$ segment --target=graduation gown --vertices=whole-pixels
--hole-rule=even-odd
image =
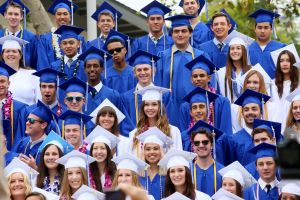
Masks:
[[[213,34],[211,30],[207,27],[205,23],[201,22],[199,22],[194,28],[192,36],[192,43],[191,41],[192,46],[196,48],[203,43],[213,39]]]
[[[6,167],[13,159],[14,158],[19,156],[19,154],[11,151],[9,151],[5,153],[4,156],[4,165],[2,166]]]
[[[38,159],[37,153],[38,155],[38,150],[40,146],[43,142],[43,140],[39,142],[31,147],[30,146],[30,136],[26,136],[28,137],[24,137],[14,144],[12,151],[16,152],[17,153],[21,153],[26,155],[27,156],[31,155],[32,156],[38,161],[37,157]]]
[[[111,67],[107,68],[107,74],[106,79],[103,79],[103,84],[110,88],[115,90],[119,92],[121,94],[130,90],[135,87],[135,86],[137,82],[136,78],[135,78],[132,66],[128,65],[121,71],[118,71],[115,67]]]
[[[86,47],[88,49],[93,46],[94,47],[95,47],[99,49],[103,50],[103,47],[105,42],[98,37],[93,40],[87,42]]]
[[[157,42],[156,45],[150,38],[148,33],[147,35],[145,35],[135,39],[132,46],[132,56],[136,51],[141,50],[148,52],[155,55],[158,55],[159,52],[164,51],[168,49],[173,45],[173,38],[167,35],[162,36]]]
[[[140,182],[143,187],[149,192],[147,193],[153,196],[155,200],[161,200],[164,194],[165,178],[165,176],[162,176],[158,174],[156,174],[152,180],[151,182],[149,175],[146,180],[146,177],[139,177]],[[147,181],[148,178],[148,183]]]
[[[29,43],[25,45],[25,53],[23,49],[22,52],[23,52],[23,56],[25,56],[25,65],[34,69],[36,69],[37,63],[37,49],[38,39],[36,35],[26,29],[22,29],[16,36],[16,37],[20,38],[29,42]],[[0,37],[6,36],[6,29],[0,29]],[[2,45],[0,45],[0,49],[2,53]]]
[[[273,51],[277,50],[284,47],[286,45],[280,42],[273,40],[266,45],[266,46],[264,50],[262,50],[258,43],[255,40],[248,48],[248,49],[250,60],[251,65],[253,66],[259,63],[271,78],[271,79],[275,78],[275,71],[276,67],[273,61],[270,53]]]
[[[259,184],[255,184],[250,187],[244,190],[244,199],[247,200],[255,200],[253,199],[262,200],[278,200],[279,194],[278,189],[277,187],[273,187],[267,195],[267,192],[260,187]],[[254,197],[253,190],[255,194],[255,196]],[[258,192],[257,190],[258,188]]]

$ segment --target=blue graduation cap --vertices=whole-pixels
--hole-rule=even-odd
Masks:
[[[164,17],[167,13],[171,12],[171,9],[159,2],[155,0],[153,1],[141,9],[141,11],[147,14],[147,18],[148,17],[152,15],[160,15]]]
[[[61,77],[67,76],[66,74],[58,71],[51,68],[45,68],[43,69],[38,71],[32,74],[39,77],[40,77],[40,82],[49,83],[57,83],[58,79],[59,81],[59,77]]]
[[[52,112],[50,108],[39,100],[38,99],[37,106],[37,107],[30,112],[30,113],[35,115],[42,119],[44,121],[48,123],[48,126],[50,122],[53,118],[53,120],[57,120],[57,118],[56,114]]]
[[[66,93],[71,92],[78,92],[84,94],[82,95],[86,95],[86,92],[88,92],[92,90],[91,86],[90,86],[81,80],[76,77],[72,77],[72,78],[60,85],[59,87],[65,91]]]
[[[206,1],[204,0],[200,0],[198,1],[199,3],[199,8],[198,13],[199,15],[201,11],[205,5]],[[184,0],[181,0],[179,4],[180,7],[183,7]],[[207,5],[206,7],[206,12],[208,15]],[[208,20],[208,17],[207,18]]]
[[[48,9],[48,12],[54,15],[55,15],[56,11],[60,8],[65,8],[71,15],[72,11],[71,10],[73,6],[73,12],[74,12],[78,9],[78,5],[76,5],[76,4],[72,2],[74,1],[66,0],[55,0]]]
[[[65,140],[52,130],[44,140],[42,144],[40,146],[38,150],[40,152],[42,152],[45,147],[49,144],[52,144],[58,147],[63,153],[64,154],[66,154],[75,149],[74,148],[74,147]]]
[[[61,26],[53,33],[57,34],[61,34],[60,41],[66,40],[64,39],[74,38],[78,40],[80,40],[79,35],[84,29],[79,27],[73,26],[61,25],[63,26]]]
[[[12,68],[6,64],[4,62],[0,61],[0,75],[5,76],[9,78],[9,76],[10,76],[15,73],[17,72]]]
[[[203,102],[201,103],[206,103],[213,102],[218,96],[218,95],[211,92],[202,88],[198,87],[197,87],[194,89],[188,94],[183,98],[183,100],[190,103],[190,105],[194,103]],[[208,109],[208,106],[207,107]]]
[[[115,39],[119,40],[122,44],[123,45],[124,45],[129,53],[130,49],[130,42],[131,38],[129,36],[122,33],[114,30],[110,30],[110,31],[107,37],[104,46],[103,44],[103,48],[106,52],[107,50],[107,46],[110,42],[111,40]]]
[[[191,61],[184,65],[188,68],[188,69],[192,71],[196,69],[201,69],[207,72],[208,75],[212,75],[215,71],[219,70],[219,67],[218,67],[212,63],[209,59],[202,55],[200,55]]]
[[[242,106],[242,107],[250,103],[255,103],[259,105],[260,105],[260,107],[270,99],[270,96],[268,96],[264,94],[248,89],[234,102],[237,105]]]
[[[83,60],[85,63],[88,60],[94,59],[98,60],[102,63],[104,62],[104,58],[105,59],[112,57],[104,51],[93,46],[91,47],[79,56],[78,59]]]
[[[262,158],[265,157],[276,157],[276,146],[271,144],[266,143],[262,143],[258,145],[249,150],[249,152],[256,155],[256,159]]]
[[[81,125],[81,121],[83,124],[85,123],[92,119],[92,117],[83,113],[76,112],[74,111],[68,110],[63,113],[63,114],[58,117],[63,120],[64,120],[64,125],[68,125],[73,124]]]
[[[172,22],[171,26],[171,30],[172,29],[176,27],[183,26],[188,26],[192,25],[190,23],[190,19],[194,18],[194,16],[186,15],[174,15],[176,16],[171,16],[167,18],[166,19],[166,20],[170,20]]]
[[[276,142],[279,142],[283,137],[281,133],[281,123],[274,122],[265,120],[258,119],[254,119],[253,125],[253,129],[259,128],[267,130],[268,133],[272,135],[276,138]]]

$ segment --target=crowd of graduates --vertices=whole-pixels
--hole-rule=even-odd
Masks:
[[[183,7],[184,14],[164,18],[172,10],[157,1],[152,1],[140,11],[147,16],[146,22],[150,33],[138,38],[131,38],[117,30],[117,22],[123,15],[107,2],[102,3],[91,17],[96,21],[101,35],[88,42],[80,33],[84,30],[71,24],[78,6],[69,0],[55,0],[47,11],[54,15],[56,26],[49,32],[37,36],[26,29],[26,23],[22,26],[21,21],[26,21],[26,14],[31,11],[19,0],[7,0],[0,8],[1,13],[7,22],[7,27],[0,30],[1,59],[0,64],[0,98],[2,102],[0,116],[2,151],[4,158],[3,166],[11,200],[51,199],[72,200],[105,200],[105,192],[116,189],[124,184],[147,191],[147,199],[163,200],[223,200],[300,200],[300,180],[281,180],[279,167],[275,161],[277,144],[286,139],[300,140],[300,101],[299,76],[300,59],[294,44],[284,44],[276,40],[275,19],[280,15],[261,8],[248,16],[255,21],[255,27],[249,27],[249,32],[255,30],[255,40],[236,30],[238,26],[230,15],[223,9],[213,15],[207,25],[199,20],[199,14],[207,1],[201,0],[181,0],[179,6]],[[172,23],[168,30],[165,25],[165,19]]]

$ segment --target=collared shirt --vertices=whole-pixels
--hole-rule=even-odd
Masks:
[[[250,128],[245,125],[245,127],[244,128],[247,133],[252,137],[252,133],[253,129]]]
[[[155,38],[151,32],[149,32],[149,37],[156,45],[159,39],[160,40],[163,36],[164,38],[164,36],[163,32],[162,34],[159,38]]]
[[[6,30],[8,34],[8,35],[12,35],[17,36],[20,32],[20,30],[14,33],[10,32],[7,28]]]
[[[275,178],[272,182],[268,183],[264,182],[261,178],[261,176],[258,180],[258,184],[260,185],[261,189],[265,191],[266,193],[267,191],[267,187],[266,186],[267,184],[271,185],[271,189],[272,189],[278,185],[279,181]]]
[[[52,104],[48,105],[50,109],[54,108],[58,103],[58,100],[56,98],[55,100]]]
[[[74,57],[70,58],[66,56],[65,54],[64,57],[64,63],[67,64],[69,60],[70,59],[74,60],[73,61],[73,62],[78,59],[79,55],[78,52]]]
[[[32,141],[30,137],[30,148],[31,148],[35,145],[44,140],[47,136],[45,133],[41,138],[35,141]]]
[[[144,88],[145,87],[141,86],[138,82],[136,89],[137,87],[137,90],[140,90]],[[153,86],[155,85],[151,82],[148,86]],[[147,87],[147,86],[146,85],[146,87]]]
[[[189,43],[189,45],[185,50],[186,52],[193,53],[193,48]],[[175,44],[174,47],[174,52],[181,51],[183,50],[179,50]]]
[[[93,87],[95,88],[97,92],[99,92],[103,86],[103,84],[100,80],[100,83]]]
[[[100,33],[99,38],[105,43],[107,36],[108,35],[105,36],[104,34]]]

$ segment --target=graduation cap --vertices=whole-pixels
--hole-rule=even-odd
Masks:
[[[104,143],[111,149],[115,148],[120,141],[119,138],[110,132],[98,125],[93,129],[93,130],[87,137],[85,140],[86,141],[90,144],[92,144],[96,142],[99,142]]]
[[[229,46],[233,45],[234,44],[241,44],[243,40],[244,45],[246,48],[252,44],[255,40],[247,35],[244,34],[238,31],[234,30],[225,38],[224,43],[229,44]],[[240,40],[236,40],[236,37],[237,38],[241,39]],[[233,40],[234,38],[235,40]]]
[[[2,52],[5,49],[17,49],[22,51],[23,44],[24,45],[25,45],[29,43],[28,41],[22,39],[12,35],[6,35],[8,36],[4,36],[0,38],[0,43],[2,46]]]
[[[190,168],[189,162],[190,163],[196,156],[196,154],[191,152],[184,151],[179,149],[170,149],[163,157],[159,162],[158,165],[162,167],[164,167],[168,169],[172,167],[179,166],[185,166],[189,168]]]
[[[81,125],[81,123],[85,123],[92,119],[92,117],[90,117],[90,116],[83,113],[76,112],[71,110],[68,110],[63,113],[63,114],[58,117],[63,120],[64,120],[64,125],[70,125],[72,124]]]
[[[38,99],[37,106],[37,107],[33,109],[30,113],[35,115],[37,116],[45,122],[49,123],[48,124],[48,126],[51,121],[52,120],[57,120],[57,118],[56,114],[52,112],[50,108],[39,100]]]
[[[163,199],[166,200],[191,200],[191,199],[178,192],[176,192],[171,195]]]
[[[12,68],[6,64],[4,62],[0,61],[0,74],[1,76],[5,76],[9,78],[9,76],[13,75],[13,74],[17,72]]]
[[[110,13],[113,18],[115,21],[115,29],[117,32],[117,26],[118,28],[117,24],[118,20],[122,17],[122,13],[121,13],[111,5],[105,1],[104,1],[92,15],[91,17],[96,21],[98,22],[99,18],[99,15],[103,13]]]
[[[81,167],[85,169],[87,169],[87,165],[88,165],[93,162],[97,160],[96,159],[86,154],[82,153],[77,150],[73,150],[73,151],[56,160],[55,162],[61,164],[65,166],[65,169],[76,167]]]
[[[79,35],[84,29],[79,27],[73,26],[63,25],[61,26],[53,33],[58,34],[62,37],[60,37],[60,41],[62,41],[66,39],[73,38],[78,39],[76,40],[80,40]]]
[[[55,0],[50,6],[48,9],[48,12],[54,15],[55,15],[55,14],[57,10],[57,9],[62,8],[66,9],[71,15],[72,11],[72,6],[73,8],[73,14],[78,9],[78,5],[76,5],[73,1],[67,0]]]
[[[174,15],[176,16],[171,16],[167,18],[166,19],[166,20],[170,20],[172,22],[171,27],[171,29],[176,28],[174,27],[185,26],[191,26],[190,21],[190,19],[195,18],[194,16],[186,15]]]
[[[222,176],[223,180],[226,177],[231,178],[235,180],[240,183],[243,188],[247,188],[251,186],[252,184],[256,183],[256,179],[237,161],[234,162],[218,171]]]
[[[188,69],[192,71],[196,69],[201,69],[207,72],[208,76],[209,75],[213,74],[216,70],[219,70],[219,68],[215,65],[208,59],[204,56],[202,54],[191,61],[184,65],[188,68]]]
[[[60,197],[51,192],[49,192],[37,187],[33,187],[32,190],[32,192],[36,192],[42,194],[46,199],[47,200],[59,200],[60,198]]]
[[[237,105],[242,106],[242,107],[250,103],[255,103],[259,105],[261,107],[263,107],[263,104],[267,102],[270,98],[271,97],[264,94],[248,89],[234,102]]]
[[[72,92],[78,92],[84,95],[86,95],[86,91],[87,92],[91,91],[92,88],[84,82],[76,77],[72,77],[72,78],[68,80],[59,86],[62,89],[67,93]],[[85,89],[89,88],[88,89],[88,90]]]
[[[133,155],[126,152],[125,153],[119,156],[112,159],[113,163],[114,161],[117,166],[117,169],[127,169],[137,173],[140,173],[144,171],[149,165],[143,161],[137,158]]]
[[[279,188],[281,188],[281,192],[284,193],[294,194],[295,195],[300,196],[300,180],[281,180],[279,184],[278,185]]]
[[[199,15],[205,5],[206,5],[206,9],[205,7],[206,11],[206,18],[208,21],[208,2],[207,4],[206,0],[200,0],[198,1],[199,3],[198,15]],[[183,7],[184,0],[182,0],[179,2],[179,6],[182,7]]]
[[[119,124],[124,120],[126,116],[110,101],[106,98],[90,115],[90,116],[94,118],[93,119],[92,121],[96,124],[96,118],[98,113],[102,108],[107,106],[112,108],[116,113],[118,120],[118,124]]]
[[[65,154],[66,154],[74,149],[75,148],[60,136],[52,130],[44,140],[43,142],[40,146],[38,150],[40,152],[42,152],[45,147],[49,144],[52,144],[56,146]]]
[[[286,46],[277,50],[271,52],[271,56],[273,61],[276,67],[277,65],[279,55],[282,51],[287,50],[291,52],[294,56],[296,61],[297,62],[295,63],[300,62],[300,59],[295,46],[294,44],[290,44]]]
[[[300,60],[298,63],[297,61],[294,65],[295,67],[300,68]]]
[[[40,77],[40,82],[49,83],[56,83],[56,85],[58,80],[59,82],[59,78],[62,77],[66,76],[66,74],[59,71],[55,70],[51,68],[45,68],[43,69],[38,71],[32,74],[39,77]]]
[[[270,134],[274,137],[275,137],[277,142],[279,142],[283,137],[281,133],[281,123],[275,122],[264,120],[258,119],[254,119],[253,126],[253,130],[257,128],[264,129]]]
[[[300,88],[298,88],[296,89],[286,97],[286,100],[292,103],[294,101],[299,101],[300,99]]]
[[[222,188],[220,188],[212,197],[212,199],[217,200],[243,200],[243,199],[236,195]]]
[[[262,158],[265,157],[276,157],[276,146],[271,144],[266,143],[262,143],[258,145],[249,150],[249,152],[255,155],[256,155],[256,159]]]
[[[79,200],[104,200],[105,198],[105,194],[100,192],[85,185],[83,185],[72,195],[72,199]]]
[[[155,0],[153,1],[141,9],[141,11],[147,14],[147,18],[148,17],[152,15],[159,15],[163,16],[172,11],[171,10],[170,8]]]
[[[148,143],[154,143],[159,145],[162,147],[168,147],[173,144],[173,143],[172,139],[162,132],[159,128],[155,127],[150,127],[148,130],[137,136],[137,139],[144,145]]]
[[[128,52],[129,58],[131,55],[131,38],[129,36],[122,33],[114,30],[112,28],[109,33],[103,46],[103,49],[106,51],[108,51],[107,46],[111,41],[111,40],[115,40],[115,39],[119,40],[124,47],[126,47],[126,48]]]

